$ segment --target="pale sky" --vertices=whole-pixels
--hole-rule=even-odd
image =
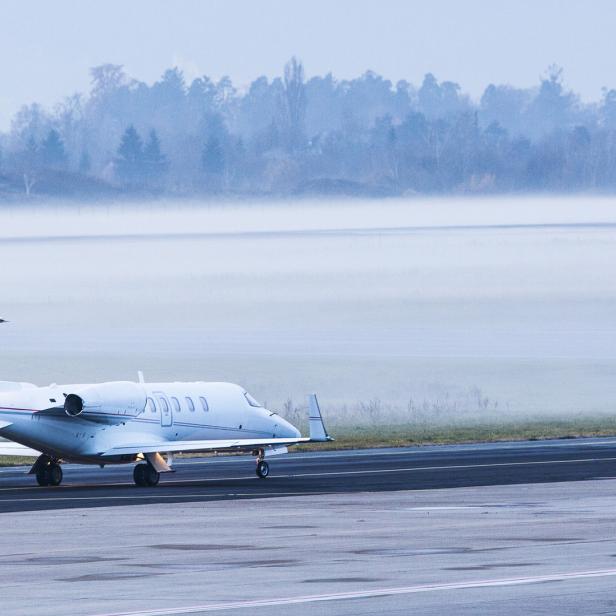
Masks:
[[[88,91],[90,67],[107,62],[123,64],[131,76],[149,82],[156,80],[165,69],[178,64],[190,79],[204,73],[216,78],[228,74],[237,86],[245,86],[258,75],[279,75],[286,60],[296,54],[304,63],[307,75],[331,73],[340,78],[355,77],[369,68],[394,81],[405,79],[418,84],[426,72],[433,72],[439,80],[455,80],[476,99],[490,82],[533,86],[551,63],[562,65],[566,84],[587,100],[599,100],[602,87],[616,87],[616,0],[320,0],[0,0],[0,129],[6,129],[19,105],[37,101],[49,106],[76,91]]]

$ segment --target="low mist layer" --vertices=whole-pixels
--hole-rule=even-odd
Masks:
[[[142,368],[149,380],[228,380],[241,383],[270,407],[300,420],[306,392],[316,391],[332,425],[411,424],[421,426],[612,414],[616,405],[616,278],[612,271],[616,258],[616,206],[609,200],[482,200],[450,201],[327,202],[295,204],[189,207],[166,203],[151,212],[138,208],[7,210],[0,212],[0,316],[11,322],[0,325],[0,378],[40,383],[131,379]]]

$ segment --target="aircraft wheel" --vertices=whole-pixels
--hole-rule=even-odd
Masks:
[[[147,464],[137,464],[134,468],[133,477],[134,481],[137,486],[143,487],[147,485],[146,474],[148,470]]]
[[[147,469],[145,473],[146,485],[153,487],[159,484],[160,477],[160,473],[155,470],[151,465],[147,465]]]
[[[49,482],[47,474],[47,467],[44,467],[36,472],[36,480],[39,486],[44,487],[49,485]]]
[[[52,463],[45,469],[48,485],[53,486],[58,486],[61,484],[63,477],[63,472],[60,464]]]
[[[259,478],[264,479],[269,475],[269,466],[267,462],[263,460],[261,460],[257,462],[256,471],[256,473]]]

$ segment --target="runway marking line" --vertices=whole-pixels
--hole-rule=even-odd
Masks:
[[[330,471],[319,473],[300,473],[284,475],[272,475],[271,477],[283,478],[306,477],[338,475],[372,474],[393,473],[415,471],[446,470],[462,470],[476,468],[483,468],[536,465],[560,464],[581,463],[604,461],[616,461],[616,457],[604,457],[600,458],[585,458],[565,460],[552,460],[530,461],[477,464],[429,466],[386,469],[374,469],[351,471]],[[172,480],[172,482],[182,480]]]
[[[509,442],[482,443],[472,444],[431,446],[409,449],[404,447],[396,451],[392,451],[386,448],[382,449],[374,448],[369,451],[358,449],[326,451],[310,453],[293,452],[292,455],[279,457],[276,462],[291,462],[306,459],[370,457],[388,456],[446,454],[452,451],[463,453],[475,453],[479,451],[507,451],[520,449],[531,450],[546,448],[611,446],[616,445],[616,439],[580,442],[575,439],[570,441],[559,440],[555,441]],[[175,461],[174,466],[204,465],[213,463],[218,464],[246,462],[246,457],[239,456],[231,459],[225,459],[225,455],[219,458],[213,457],[206,460],[195,458],[180,458]]]
[[[569,441],[557,440],[483,443],[455,445],[429,446],[418,448],[401,448],[395,451],[385,448],[378,448],[365,451],[358,449],[305,453],[295,452],[289,457],[279,457],[275,462],[294,462],[299,460],[312,459],[362,457],[395,456],[407,455],[412,456],[439,453],[446,453],[454,449],[458,450],[464,453],[482,450],[499,450],[508,451],[512,449],[528,449],[569,447],[573,446],[588,447],[616,445],[616,439],[603,440],[581,441],[577,439]],[[216,464],[243,463],[247,462],[247,456],[239,456],[231,458],[222,455],[204,459],[196,458],[179,458],[175,461],[174,466],[190,466]],[[0,467],[0,473],[19,472],[23,469],[29,469],[31,465],[20,465],[8,467]],[[78,464],[70,464],[73,469],[92,469],[94,465]]]
[[[215,501],[220,499],[220,497],[250,497],[259,496],[259,494],[251,493],[230,493],[208,494],[201,493],[187,494],[159,494],[153,493],[149,495],[136,494],[138,495],[121,496],[109,495],[102,497],[105,500],[141,500],[164,499],[175,499],[198,498],[202,501],[209,500]],[[102,500],[100,495],[90,496],[44,497],[5,499],[1,500],[0,504],[5,503],[32,502],[73,501],[94,501]],[[313,496],[327,494],[323,492],[273,492],[267,494],[274,497],[281,496]]]
[[[537,576],[481,580],[443,584],[429,584],[401,587],[370,589],[349,592],[250,600],[220,603],[210,603],[189,606],[124,612],[111,612],[99,613],[91,616],[168,616],[175,615],[266,607],[370,598],[456,590],[517,586],[531,584],[595,578],[616,577],[616,568],[607,570],[583,571]]]
[[[564,464],[585,463],[607,461],[616,461],[616,457],[601,457],[599,458],[581,458],[565,460],[547,460],[477,464],[410,467],[387,469],[372,469],[349,471],[330,471],[318,473],[301,473],[277,475],[270,475],[268,479],[288,479],[306,477],[344,476],[411,472],[445,470],[464,470],[476,468],[490,468],[539,465]],[[252,475],[239,477],[191,479],[165,480],[163,485],[176,483],[191,484],[205,481],[210,482],[233,481],[255,479]],[[4,502],[13,502],[21,500],[65,500],[71,498],[83,498],[87,500],[101,497],[97,495],[92,497],[44,497],[32,499],[12,499],[0,500],[0,504]],[[0,492],[40,489],[28,486],[16,486],[12,487],[0,488]],[[133,485],[129,482],[97,484],[101,487],[108,487]],[[80,487],[91,487],[91,484],[80,485],[67,485],[55,489],[63,490]],[[149,498],[156,498],[155,494],[151,495],[143,495]],[[106,496],[103,498],[120,498],[122,497]]]

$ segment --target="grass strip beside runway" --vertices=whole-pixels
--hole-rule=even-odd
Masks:
[[[551,439],[567,439],[616,435],[616,418],[602,416],[554,420],[544,420],[517,422],[487,422],[467,423],[456,425],[424,425],[418,424],[345,426],[333,424],[327,426],[329,432],[336,440],[329,443],[307,444],[294,448],[299,451],[330,449],[353,449],[383,447],[396,447],[441,444],[457,444],[487,442],[540,440]]]

